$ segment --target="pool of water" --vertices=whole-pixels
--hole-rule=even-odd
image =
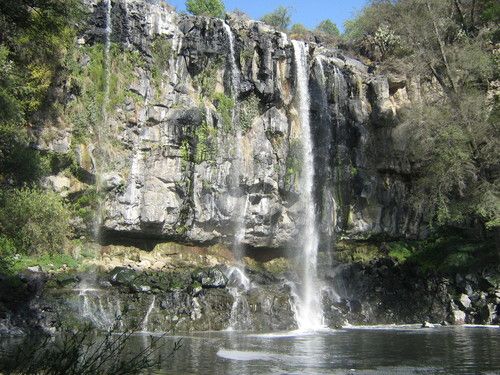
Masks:
[[[236,332],[213,332],[174,337],[162,337],[165,344],[162,350],[161,370],[157,373],[174,374],[380,374],[500,374],[500,327],[445,327],[424,329],[414,326],[376,326],[372,327],[352,327],[339,330],[327,330],[319,332],[291,332],[267,334],[259,334]],[[150,339],[147,335],[133,337],[131,344],[139,348],[148,343]],[[172,344],[181,338],[182,347],[171,357],[167,356]]]

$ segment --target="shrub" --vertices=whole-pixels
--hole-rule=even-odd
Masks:
[[[308,30],[304,25],[300,24],[293,24],[290,31],[293,38],[305,38],[308,36],[309,32]]]
[[[224,131],[229,132],[232,127],[232,113],[235,106],[234,100],[222,93],[215,93],[214,96],[214,100],[217,110],[221,117]]]
[[[186,3],[186,7],[189,12],[195,15],[216,17],[220,18],[224,17],[225,13],[225,6],[221,0],[188,0]]]
[[[291,21],[290,9],[282,6],[280,6],[274,11],[262,17],[261,21],[271,26],[283,31],[287,29]]]
[[[70,230],[69,222],[70,216],[69,211],[59,195],[34,189],[24,188],[5,192],[1,198],[3,208],[0,209],[0,229],[6,237],[10,238],[18,251],[28,254],[37,254],[61,252],[65,247]]]
[[[316,30],[317,32],[325,34],[332,37],[340,37],[340,32],[336,24],[330,20],[328,19],[323,21],[317,26]]]
[[[163,336],[151,337],[149,343],[136,351],[131,351],[130,346],[134,331],[130,330],[123,332],[117,331],[121,317],[117,317],[116,322],[110,330],[103,336],[99,336],[90,325],[86,325],[78,331],[70,329],[64,329],[54,341],[51,337],[27,337],[23,340],[10,352],[0,358],[0,372],[7,374],[41,374],[62,375],[119,374],[123,375],[144,373],[157,368],[161,357],[160,353],[165,346]],[[174,343],[168,356],[172,356],[181,346],[180,340]]]

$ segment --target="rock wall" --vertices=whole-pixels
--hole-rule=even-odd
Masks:
[[[35,329],[52,332],[63,327],[77,328],[88,322],[98,329],[107,330],[114,326],[120,331],[126,329],[147,332],[182,332],[233,329],[259,331],[291,330],[297,328],[292,301],[292,292],[288,280],[291,275],[274,273],[263,270],[247,270],[250,283],[249,288],[242,288],[240,279],[223,263],[212,267],[192,269],[179,267],[171,272],[147,270],[139,271],[125,267],[118,267],[108,272],[50,275],[37,272],[24,274],[13,284],[3,279],[0,288],[0,334],[23,334]],[[440,275],[424,274],[413,266],[396,264],[389,257],[364,264],[345,264],[333,269],[323,270],[325,282],[322,293],[325,324],[333,329],[349,324],[421,324],[426,321],[435,324],[500,324],[500,281],[497,271],[446,276]]]
[[[293,242],[302,225],[303,212],[297,186],[301,165],[300,125],[297,110],[293,47],[286,35],[271,29],[263,23],[229,16],[226,21],[178,14],[160,3],[132,0],[112,0],[110,34],[112,49],[108,69],[113,69],[121,55],[128,54],[137,59],[124,81],[111,87],[103,122],[88,123],[94,135],[91,141],[83,142],[75,137],[74,124],[47,143],[40,141],[40,147],[53,150],[55,145],[66,144],[65,151],[76,150],[81,169],[92,175],[97,174],[106,195],[100,226],[109,239],[126,236],[174,240],[189,243],[233,242],[237,220],[243,221],[245,231],[240,243],[251,248],[282,248]],[[311,123],[314,139],[317,214],[323,241],[327,246],[332,236],[365,237],[375,234],[412,237],[422,234],[422,216],[408,205],[410,167],[396,141],[398,110],[418,97],[418,84],[405,78],[374,75],[366,66],[336,50],[327,49],[312,43],[308,45],[311,103]],[[106,40],[106,8],[103,2],[87,1],[92,14],[88,29],[79,41],[81,67],[85,72],[97,57],[85,51]],[[225,21],[234,35],[234,61],[231,57],[230,40]],[[82,89],[69,83],[66,91],[78,93]],[[69,106],[83,99],[77,94],[70,97]],[[125,92],[119,99],[112,97],[118,89]]]

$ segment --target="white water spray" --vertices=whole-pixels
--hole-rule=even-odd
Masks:
[[[299,287],[299,292],[296,299],[297,323],[300,330],[311,330],[323,328],[323,316],[319,284],[317,277],[317,262],[318,234],[316,230],[315,210],[313,193],[314,177],[314,162],[312,138],[310,126],[310,107],[308,61],[306,45],[302,42],[292,40],[296,70],[296,79],[298,102],[298,109],[301,125],[301,139],[303,150],[303,166],[300,176],[299,185],[304,211],[304,226],[301,234],[300,243],[301,247],[300,262],[302,283]]]
[[[155,307],[156,299],[156,295],[153,295],[150,306],[149,307],[144,317],[141,327],[142,332],[148,332],[148,327],[150,316],[152,312]]]
[[[129,224],[136,224],[140,217],[141,203],[140,186],[143,173],[142,163],[143,159],[143,153],[140,148],[140,139],[139,142],[135,147],[133,155],[129,178],[128,189],[126,193],[126,199],[128,202],[126,210],[124,214],[126,222]]]
[[[102,294],[101,290],[94,288],[90,288],[85,285],[75,290],[75,291],[79,292],[80,302],[80,312],[82,317],[88,319],[97,327],[104,330],[108,330],[113,328],[117,321],[121,316],[121,308],[119,304],[115,304]]]
[[[228,290],[233,298],[233,304],[232,304],[230,321],[227,330],[231,331],[239,329],[250,329],[252,326],[252,322],[250,308],[245,294],[251,289],[251,282],[241,267],[232,267],[229,271],[227,276],[229,281],[228,286],[229,284]]]
[[[235,232],[233,244],[233,252],[236,262],[236,266],[231,269],[228,276],[233,285],[229,290],[233,298],[233,302],[228,330],[240,329],[249,327],[251,323],[249,308],[245,295],[250,287],[250,281],[246,275],[243,260],[244,254],[243,243],[246,231],[246,217],[249,201],[248,195],[243,193],[240,187],[240,174],[243,170],[244,159],[242,151],[242,134],[240,126],[236,127],[236,157],[234,161],[233,175],[234,187],[237,193],[238,201],[235,207],[235,217],[234,226]],[[234,35],[229,25],[223,21],[223,28],[229,42],[229,59],[231,70],[231,96],[235,104],[232,113],[231,119],[234,126],[237,122],[236,107],[240,77],[240,73],[236,62],[235,45],[235,40]]]

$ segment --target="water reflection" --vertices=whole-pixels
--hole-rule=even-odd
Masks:
[[[445,327],[447,328],[421,329],[414,326],[404,327],[372,327],[368,329],[349,328],[344,330],[307,333],[297,331],[284,333],[264,334],[249,334],[238,332],[214,332],[183,337],[183,347],[175,354],[174,358],[162,362],[162,373],[177,374],[356,374],[463,374],[480,373],[491,374],[500,372],[500,328]],[[165,338],[168,344],[174,338]]]
[[[182,337],[182,347],[171,357],[171,349],[180,336],[166,336],[160,339],[164,345],[158,353],[158,359],[161,365],[157,374],[225,374],[249,375],[256,374],[447,374],[500,374],[500,327],[481,328],[463,327],[448,327],[425,329],[412,326],[387,327],[351,327],[340,330],[309,332],[294,331],[281,333],[261,334],[238,332],[211,332],[194,334]],[[132,337],[129,348],[131,353],[136,353],[150,344],[151,336],[145,334]],[[13,347],[15,343],[3,339],[0,343],[0,350],[8,346]]]

